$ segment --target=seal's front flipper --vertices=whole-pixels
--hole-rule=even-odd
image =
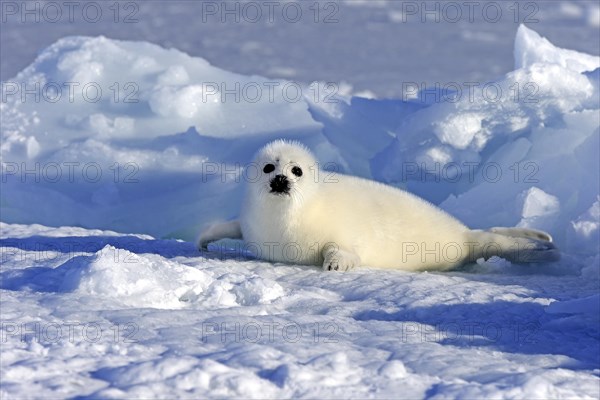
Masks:
[[[222,239],[228,238],[233,239],[242,239],[241,225],[237,219],[232,221],[215,223],[202,232],[197,243],[199,250],[206,250],[209,243]]]
[[[324,262],[322,268],[326,271],[348,271],[360,267],[360,257],[352,252],[339,249],[337,246],[327,246],[323,251]]]

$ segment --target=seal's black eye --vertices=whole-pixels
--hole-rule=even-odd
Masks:
[[[275,166],[272,164],[266,164],[263,169],[263,172],[266,173],[270,173],[274,171],[275,170]]]
[[[302,176],[303,172],[301,168],[297,166],[294,166],[291,171],[292,171],[293,174],[299,177]]]

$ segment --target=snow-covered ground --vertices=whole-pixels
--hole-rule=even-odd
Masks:
[[[2,225],[2,398],[89,396],[95,398],[199,398],[204,397],[285,398],[289,397],[336,398],[598,398],[598,259],[588,261],[581,275],[565,271],[575,260],[567,259],[562,266],[506,267],[484,264],[456,273],[415,273],[363,270],[347,273],[324,273],[313,267],[278,265],[244,259],[238,253],[223,257],[200,257],[192,243],[78,228],[49,228],[37,225]]]
[[[310,84],[308,62],[293,70],[274,64],[255,69],[218,67],[201,58],[145,42],[119,41],[100,36],[62,38],[42,51],[33,63],[2,85],[0,232],[1,357],[0,396],[9,398],[87,396],[109,398],[237,397],[600,398],[600,82],[600,57],[557,47],[523,24],[515,36],[513,70],[492,69],[475,84],[450,80],[431,90],[393,84],[384,74],[348,72],[352,85],[331,85],[315,73]],[[495,257],[450,273],[413,273],[364,269],[348,273],[325,273],[314,267],[269,264],[255,260],[238,242],[217,243],[207,255],[197,252],[193,239],[206,223],[236,216],[247,172],[243,168],[260,145],[279,137],[301,140],[315,152],[322,166],[403,187],[441,206],[474,228],[515,225],[549,230],[564,256],[555,264],[520,266]],[[597,31],[596,3],[561,4],[561,13]],[[388,4],[354,4],[399,25],[406,16]],[[490,48],[473,58],[486,67],[492,58]],[[423,51],[427,38],[416,35],[410,43]],[[265,48],[257,44],[246,48],[254,56]],[[546,21],[557,15],[545,4]],[[364,98],[387,94],[394,93],[395,99]],[[430,58],[427,62],[440,65],[446,61]],[[286,75],[298,81],[277,79]]]

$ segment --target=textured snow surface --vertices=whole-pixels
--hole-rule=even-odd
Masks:
[[[44,50],[32,64],[2,86],[1,179],[0,293],[2,298],[0,395],[4,398],[89,396],[93,398],[303,397],[512,398],[600,398],[599,239],[600,58],[558,47],[523,25],[516,34],[514,71],[485,77],[489,90],[464,91],[458,100],[448,91],[415,92],[413,100],[386,100],[353,96],[349,87],[330,97],[325,83],[299,85],[301,96],[279,90],[294,82],[229,72],[177,50],[142,42],[119,41],[101,37],[65,37]],[[548,230],[564,253],[560,263],[522,267],[494,257],[447,274],[364,270],[347,273],[324,273],[313,267],[275,265],[254,260],[228,243],[210,248],[224,251],[199,254],[192,240],[206,223],[237,215],[246,174],[243,168],[257,148],[274,138],[299,139],[314,151],[323,167],[378,180],[407,189],[437,204],[472,227],[519,226]],[[221,96],[237,86],[264,90],[257,102]],[[96,93],[82,91],[88,84],[103,90],[99,101],[89,101]],[[21,91],[40,85],[40,102]],[[573,5],[565,10],[575,15],[583,8]],[[78,83],[71,94],[65,82]],[[583,14],[578,19],[597,21]]]
[[[93,398],[188,398],[209,397],[283,398],[292,397],[317,398],[398,398],[599,398],[599,323],[597,260],[585,260],[582,275],[571,273],[573,259],[550,266],[475,265],[457,273],[411,273],[377,270],[325,274],[318,268],[265,263],[246,259],[240,254],[231,253],[228,257],[200,256],[192,243],[102,231],[2,224],[0,241],[2,256],[1,396],[5,398],[89,396]]]

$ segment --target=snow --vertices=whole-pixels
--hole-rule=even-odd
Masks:
[[[592,71],[600,66],[598,58],[587,54],[566,49],[557,53],[554,45],[534,31],[521,26],[518,31],[516,36],[514,53],[515,63],[515,69],[524,68],[536,63],[557,64],[567,69],[579,72]]]
[[[600,276],[599,222],[600,57],[557,47],[525,25],[518,28],[514,47],[515,69],[474,88],[457,87],[420,91],[409,100],[358,97],[349,86],[330,97],[325,81],[303,84],[286,80],[231,72],[185,53],[145,42],[121,41],[99,36],[62,38],[41,52],[34,62],[2,86],[0,230],[2,312],[0,397],[189,398],[207,397],[288,398],[404,397],[418,398],[599,398]],[[340,274],[326,274],[314,267],[272,264],[252,259],[235,241],[212,245],[210,253],[199,253],[192,241],[207,222],[236,216],[248,171],[243,168],[260,146],[279,136],[300,141],[312,149],[326,170],[338,170],[406,188],[441,206],[472,227],[519,226],[548,230],[563,253],[562,261],[546,265],[515,265],[495,256],[450,273],[414,273],[366,269]],[[573,19],[588,18],[579,5],[563,11]],[[40,83],[39,100],[23,91]],[[391,11],[365,2],[353,6]],[[98,101],[86,86],[102,91]],[[255,101],[251,94],[256,87],[264,91]],[[64,82],[76,82],[71,92]]]
[[[395,397],[400,389],[405,397],[566,397],[593,398],[598,396],[598,282],[555,270],[553,275],[541,272],[549,267],[506,267],[491,270],[475,265],[471,271],[435,274],[361,270],[343,274],[324,274],[316,268],[265,263],[234,257],[203,257],[187,242],[68,228],[3,224],[1,241],[3,265],[2,396],[23,397],[32,390],[43,396],[140,397]]]
[[[405,397],[443,396],[512,397],[526,398],[543,396],[593,398],[598,395],[598,344],[597,281],[584,281],[574,274],[549,275],[529,266],[491,272],[485,269],[447,274],[417,274],[389,271],[362,271],[325,275],[315,268],[201,257],[190,242],[90,231],[3,224],[2,228],[3,366],[3,397],[23,397],[26,393],[62,397],[81,395],[96,397],[220,397],[224,396],[265,397],[394,397],[401,388]]]
[[[505,94],[498,98],[484,90],[474,92],[472,97],[464,95],[456,102],[438,102],[409,116],[398,126],[396,139],[373,159],[373,175],[380,180],[393,183],[405,183],[408,188],[436,202],[471,226],[482,227],[511,224],[551,231],[558,244],[565,243],[570,221],[574,221],[595,202],[598,194],[599,170],[597,144],[599,134],[598,58],[557,48],[522,25],[517,34],[515,49],[518,69],[489,84]],[[525,89],[517,96],[510,93],[517,88]],[[440,185],[440,182],[463,183],[463,185]],[[591,244],[597,252],[597,243]]]
[[[550,195],[534,186],[522,194],[523,201],[521,219],[518,226],[529,228],[530,227],[536,227],[539,229],[547,229],[551,228],[556,219],[556,218],[560,211],[560,200],[555,196]]]
[[[51,5],[36,24],[31,15],[25,19],[30,23],[22,23],[24,9],[44,8],[44,2],[28,0],[15,3],[6,2],[6,8],[16,7],[15,14],[5,11],[0,38],[0,79],[4,81],[12,78],[29,64],[39,52],[64,36],[89,36],[108,35],[115,39],[153,42],[167,48],[174,47],[196,57],[203,57],[214,66],[246,75],[260,75],[294,80],[307,83],[315,80],[330,82],[346,81],[357,92],[369,91],[379,98],[397,98],[401,96],[403,82],[480,82],[513,69],[512,44],[519,23],[526,23],[558,46],[596,55],[600,54],[600,7],[596,1],[577,1],[509,2],[485,0],[474,3],[454,2],[436,15],[424,15],[428,8],[444,8],[444,2],[423,6],[421,2],[375,1],[349,1],[323,2],[315,24],[315,2],[294,2],[302,8],[303,19],[295,23],[288,23],[282,15],[283,4],[277,4],[273,19],[269,20],[268,3],[256,2],[263,16],[255,24],[247,18],[222,17],[221,11],[225,8],[222,1],[212,2],[217,8],[216,15],[206,15],[202,2],[178,2],[162,1],[160,7],[154,7],[155,3],[138,2],[122,3],[117,11],[113,3],[95,2],[102,10],[102,18],[90,24],[82,15],[83,5],[77,7],[70,20],[68,7],[58,2],[63,17],[54,22]],[[497,21],[490,21],[483,10],[490,6],[488,14],[492,17],[496,7],[501,7],[502,17]],[[457,6],[462,14],[460,21],[452,21]],[[132,22],[123,21],[130,15]],[[323,22],[329,16],[332,22]]]

